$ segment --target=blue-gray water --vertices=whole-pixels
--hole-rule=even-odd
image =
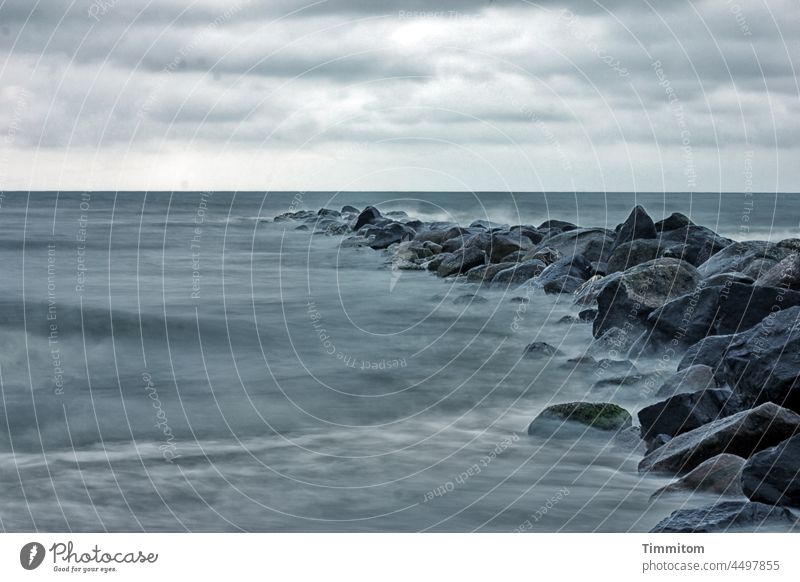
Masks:
[[[575,311],[569,297],[536,296],[522,313],[512,290],[481,291],[488,303],[454,305],[452,299],[475,289],[422,272],[392,272],[382,252],[339,247],[339,238],[294,231],[294,224],[259,221],[293,209],[376,204],[383,210],[401,209],[420,219],[538,224],[549,217],[613,228],[637,202],[657,218],[677,210],[728,237],[778,239],[799,236],[800,203],[795,195],[696,194],[240,193],[5,193],[0,201],[0,529],[79,531],[513,531],[523,525],[530,531],[645,531],[675,508],[716,500],[712,497],[671,498],[649,503],[649,495],[668,479],[636,474],[639,456],[616,444],[592,438],[538,440],[525,434],[526,425],[547,403],[599,396],[588,391],[594,379],[562,363],[583,351],[590,340],[590,326],[558,324],[559,317]],[[544,363],[521,359],[522,346],[536,339],[554,343],[567,355]],[[651,401],[635,391],[604,394],[634,411]]]

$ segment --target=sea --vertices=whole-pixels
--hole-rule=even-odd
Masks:
[[[634,413],[655,399],[630,385],[601,393],[591,387],[598,378],[565,362],[583,353],[591,340],[591,325],[558,321],[578,311],[571,297],[530,293],[523,304],[518,288],[484,289],[426,272],[393,270],[386,252],[340,245],[343,239],[296,228],[300,223],[271,221],[278,214],[303,209],[377,206],[382,212],[401,210],[413,218],[468,224],[475,220],[536,225],[550,218],[613,229],[639,203],[657,220],[677,211],[733,240],[800,238],[800,197],[770,193],[213,192],[3,192],[0,201],[0,531],[105,532],[259,531],[264,532],[645,532],[675,509],[715,503],[715,494],[650,497],[670,477],[637,473],[641,449],[591,430],[565,438],[528,436],[527,425],[546,405],[576,400],[613,401]],[[555,345],[561,354],[545,359],[523,358],[523,347],[536,340]]]

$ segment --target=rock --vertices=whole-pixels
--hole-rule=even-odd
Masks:
[[[656,229],[653,221],[641,205],[637,205],[633,209],[626,220],[619,227],[613,247],[615,249],[621,245],[639,239],[655,239],[657,235]]]
[[[732,243],[733,241],[718,235],[709,229],[701,226],[691,225],[662,233],[661,239],[663,250],[660,256],[682,259],[695,266],[700,265]]]
[[[516,264],[497,273],[491,281],[493,285],[505,284],[506,285],[514,285],[522,283],[540,274],[545,268],[545,264],[538,260],[531,260],[523,263]]]
[[[509,234],[513,237],[520,235],[527,238],[535,245],[539,243],[544,238],[544,234],[532,226],[526,225],[517,225],[509,228]]]
[[[764,529],[776,526],[792,527],[795,523],[795,518],[787,509],[754,502],[740,501],[726,501],[707,507],[677,510],[656,525],[650,532],[655,533],[702,533],[719,532],[742,528]]]
[[[526,304],[530,302],[530,299],[526,297],[521,297],[517,296],[519,297],[512,297],[510,300],[511,303],[520,304]]]
[[[639,464],[639,472],[655,471],[660,472],[683,473],[690,471],[704,461],[722,453],[730,453],[746,458],[759,451],[775,445],[795,434],[800,426],[800,415],[770,402],[715,421],[675,437],[667,443],[643,458]]]
[[[780,311],[771,313],[758,325],[729,339],[716,374],[736,392],[745,406],[753,406],[768,401],[800,412],[800,306]]]
[[[724,286],[728,287],[734,283],[740,283],[750,285],[756,281],[751,277],[739,272],[726,272],[713,275],[705,279],[704,284],[707,287],[720,286]]]
[[[796,435],[775,446],[764,450],[752,456],[745,464],[742,472],[741,483],[744,494],[751,500],[776,505],[786,505],[800,507],[800,435]]]
[[[575,316],[569,315],[565,315],[560,318],[559,317],[558,323],[567,324],[577,324],[582,322]]]
[[[467,272],[467,281],[474,283],[490,283],[495,276],[500,272],[504,270],[515,266],[516,263],[503,262],[503,263],[478,265]]]
[[[538,230],[543,230],[554,229],[562,231],[574,230],[578,228],[575,224],[560,220],[552,219],[544,222],[538,226]]]
[[[471,228],[481,228],[490,231],[496,229],[501,229],[507,226],[502,224],[483,219],[479,219],[472,222],[469,226]]]
[[[723,453],[705,461],[683,477],[657,490],[651,497],[655,497],[667,493],[692,492],[709,492],[724,495],[742,495],[742,490],[740,486],[740,477],[742,468],[746,460],[739,456]]]
[[[346,205],[341,208],[340,214],[354,214],[358,215],[360,212],[358,209],[350,205]]]
[[[303,224],[303,225],[296,226],[294,230],[297,231],[308,231],[309,229],[308,225]]]
[[[604,287],[606,283],[598,283],[604,279],[603,275],[595,274],[579,286],[574,293],[575,297],[574,302],[577,305],[592,305],[597,301],[597,297]]]
[[[324,216],[337,218],[341,218],[341,212],[331,209],[324,208],[320,208],[317,213],[318,216]]]
[[[623,271],[631,267],[656,259],[661,249],[661,242],[656,239],[637,239],[620,245],[615,247],[608,260],[606,270],[606,274],[611,274],[617,272]]]
[[[789,255],[790,251],[775,244],[767,241],[746,241],[742,242],[733,242],[698,267],[699,271],[703,277],[707,278],[726,272],[740,272],[757,279],[758,273],[757,269],[766,267],[765,271]],[[755,277],[752,276],[755,270]]]
[[[548,247],[557,251],[565,258],[583,255],[589,262],[598,261],[606,261],[611,253],[614,240],[613,234],[606,229],[594,228],[585,228],[563,232],[544,238],[540,244],[541,248]]]
[[[658,435],[663,434],[673,437],[690,431],[721,418],[728,416],[732,413],[730,399],[733,391],[725,389],[708,389],[695,392],[678,394],[670,397],[665,400],[641,409],[638,414],[642,432],[642,438],[648,441]]]
[[[603,391],[612,387],[615,391],[622,387],[634,385],[638,384],[644,379],[643,375],[636,373],[627,373],[621,376],[617,376],[603,379],[595,382],[590,389],[593,392]]]
[[[485,297],[475,294],[464,294],[454,299],[453,302],[456,305],[473,304],[477,304],[486,303],[489,301]]]
[[[651,441],[645,452],[645,455],[648,455],[671,440],[671,436],[663,434],[655,436]],[[642,430],[639,428],[640,432]]]
[[[592,274],[593,270],[591,265],[587,259],[580,255],[566,257],[546,267],[535,280],[535,284],[547,293],[574,293]]]
[[[800,252],[800,238],[792,238],[788,239],[784,239],[778,242],[777,245],[780,248],[785,249],[792,253],[796,252]]]
[[[786,288],[794,290],[800,290],[800,254],[793,253],[782,260],[766,272],[757,278],[755,284],[761,286]]]
[[[725,335],[749,329],[761,322],[765,317],[777,311],[800,305],[800,292],[778,288],[744,285],[736,282],[728,287],[705,287],[701,284],[695,292],[678,298],[653,311],[647,318],[646,325],[648,331],[647,342],[637,346],[638,350],[652,351],[654,346],[669,344],[678,349],[685,349],[709,335]]]
[[[714,376],[714,369],[707,365],[701,364],[696,364],[680,370],[676,372],[666,379],[659,388],[655,395],[657,397],[670,397],[679,394],[695,392],[708,389],[712,389],[717,387],[717,383]]]
[[[401,242],[394,250],[394,254],[393,259],[398,260],[410,261],[412,262],[430,258],[442,249],[433,243],[412,240]]]
[[[374,249],[384,249],[396,243],[411,240],[415,234],[414,230],[400,223],[395,222],[379,229],[371,229],[367,238],[369,246]]]
[[[453,225],[443,225],[440,227],[434,227],[434,225],[429,225],[429,228],[418,230],[414,240],[424,242],[428,241],[442,246],[447,241],[454,238],[459,239],[459,246],[463,245],[463,240],[467,235],[467,231],[460,227]]]
[[[464,273],[476,266],[486,263],[486,255],[484,251],[475,248],[463,249],[453,253],[441,261],[438,266],[437,273],[440,277],[447,277],[452,275]]]
[[[534,249],[529,251],[524,255],[523,260],[528,260],[535,259],[540,260],[548,266],[563,258],[562,254],[556,250],[546,246],[544,247],[537,247]]]
[[[555,347],[545,342],[538,342],[538,341],[527,345],[524,350],[525,357],[532,358],[540,358],[545,357],[549,358],[563,353]]]
[[[501,258],[500,262],[509,262],[516,263],[523,262],[524,258],[527,253],[526,251],[520,250],[521,251],[516,251],[509,254]]]
[[[337,236],[346,234],[350,232],[350,228],[347,224],[341,223],[330,223],[325,229],[324,234],[331,236]]]
[[[694,291],[700,281],[700,276],[694,267],[680,259],[660,258],[631,268],[623,272],[608,276],[596,283],[603,288],[597,297],[598,315],[594,321],[593,334],[597,337],[612,327],[642,331],[645,322],[654,309],[658,308],[671,301]]]
[[[685,215],[680,213],[673,213],[668,217],[658,221],[654,224],[656,231],[660,233],[674,230],[695,224]]]
[[[551,405],[532,421],[528,429],[528,434],[535,434],[542,428],[553,428],[553,421],[560,424],[568,421],[577,423],[597,429],[609,431],[617,431],[631,426],[631,416],[625,409],[615,404],[609,403],[573,402]]]
[[[353,230],[357,231],[364,226],[369,224],[373,224],[374,222],[382,217],[381,213],[373,206],[367,206],[357,217],[353,225]]]
[[[691,366],[702,365],[706,366],[713,371],[717,384],[721,385],[725,383],[724,379],[722,378],[720,365],[729,345],[734,336],[732,335],[722,335],[718,336],[710,336],[693,345],[687,350],[678,366],[678,370],[681,371]]]
[[[596,319],[598,312],[596,309],[583,309],[578,314],[578,320],[585,322],[592,322]]]
[[[431,271],[435,271],[438,273],[439,266],[446,260],[453,258],[453,253],[442,253],[435,256],[423,265],[427,270]]]
[[[533,244],[530,239],[521,235],[513,236],[507,234],[493,233],[489,238],[489,247],[487,251],[489,259],[492,263],[499,263],[502,258],[512,253],[522,251],[526,252],[532,248]]]

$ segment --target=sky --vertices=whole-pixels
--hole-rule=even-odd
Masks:
[[[574,191],[800,191],[800,86],[796,77],[800,49],[800,11],[796,0],[618,0],[569,2],[505,0],[322,0],[217,1],[137,0],[0,0],[0,190],[187,190]]]

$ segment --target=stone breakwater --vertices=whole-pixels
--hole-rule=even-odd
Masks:
[[[387,253],[393,270],[429,271],[442,278],[458,278],[469,284],[513,290],[513,301],[523,304],[531,291],[574,296],[575,316],[567,316],[571,323],[590,322],[594,339],[583,356],[569,360],[570,365],[590,364],[604,370],[603,386],[638,385],[645,405],[635,417],[616,404],[599,401],[558,403],[545,409],[529,425],[528,434],[567,439],[587,431],[626,442],[641,459],[638,471],[673,475],[675,480],[654,494],[685,495],[695,491],[716,492],[721,501],[708,507],[677,510],[660,522],[653,532],[721,531],[736,527],[793,526],[800,508],[800,239],[734,242],[678,212],[655,222],[640,205],[615,229],[584,227],[555,219],[538,224],[502,225],[479,219],[467,226],[448,222],[422,222],[402,212],[347,206],[341,209],[297,210],[274,218],[298,230],[343,237],[342,247],[367,247]],[[558,358],[560,351],[544,342],[520,346],[526,357]],[[636,363],[656,361],[653,372],[641,374]]]

